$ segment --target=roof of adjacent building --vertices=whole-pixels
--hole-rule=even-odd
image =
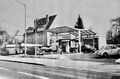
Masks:
[[[26,33],[29,34],[33,33],[34,31],[34,27],[29,27],[26,29]],[[23,35],[24,35],[24,34],[23,33]]]
[[[47,18],[45,17],[44,18],[38,19],[38,21],[37,21],[37,28],[43,28],[44,27],[44,30],[46,30],[49,29],[55,18],[57,15],[48,16],[49,20],[48,23],[47,23]],[[26,31],[34,30],[34,27],[28,27]],[[31,33],[34,32],[33,31]],[[46,23],[47,23],[47,24]]]
[[[27,31],[28,30],[33,30],[35,28],[31,27],[28,27]]]
[[[40,28],[47,23],[47,18],[46,17],[44,18],[38,19],[37,26],[37,28]],[[49,29],[49,28],[53,22],[55,18],[57,15],[51,15],[53,16],[48,16],[49,20],[47,25],[46,25],[45,29]]]
[[[48,30],[48,32],[57,33],[63,33],[70,32],[77,31],[77,29],[66,26],[62,26],[62,27],[53,28]]]

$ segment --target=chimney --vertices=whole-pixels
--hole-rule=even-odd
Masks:
[[[38,19],[37,17],[34,21],[34,27],[36,28],[38,24]]]
[[[47,13],[46,16],[47,24],[49,21],[49,17]]]

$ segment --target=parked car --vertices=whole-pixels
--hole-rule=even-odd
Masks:
[[[116,44],[117,47],[120,48],[120,44]]]
[[[10,54],[9,51],[4,48],[2,49],[0,49],[0,55],[5,55],[3,56],[8,55]]]
[[[88,45],[82,45],[81,47],[81,51],[85,53],[95,52],[96,49],[92,46]]]
[[[115,45],[104,45],[106,46],[102,46],[99,50],[95,51],[95,54],[99,56],[107,57],[111,55],[119,55],[120,53],[120,48],[119,48]]]
[[[96,49],[97,48],[92,47],[94,46],[86,45],[82,45],[81,47],[81,51],[84,53],[94,53]],[[70,47],[70,52],[75,52],[79,50],[77,47],[72,47],[71,49]]]
[[[52,48],[50,47],[41,47],[40,49],[45,52],[51,52],[52,50]]]
[[[35,55],[35,51],[35,47],[27,47],[26,51],[27,55]],[[39,55],[44,55],[44,54],[38,47],[37,49],[37,53],[36,54]],[[23,50],[23,53],[25,53],[25,50]]]

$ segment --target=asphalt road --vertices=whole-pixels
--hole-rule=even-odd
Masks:
[[[0,61],[0,71],[3,71],[1,72],[0,73],[0,79],[75,79],[75,76],[70,74],[68,74],[65,72],[63,71],[65,70],[60,70],[60,68],[48,67],[47,67],[43,65],[29,64],[14,62],[4,61]],[[80,78],[84,78],[82,77],[78,77],[78,79]]]
[[[109,74],[105,73],[98,72],[88,71],[81,70],[69,69],[54,67],[47,66],[38,64],[22,63],[18,62],[5,61],[1,61],[0,59],[0,79],[119,79],[119,77]],[[118,57],[111,57],[107,58],[97,57],[91,53],[92,54],[81,54],[83,55],[75,54],[65,54],[71,59],[81,61],[88,61],[105,62],[111,62]]]
[[[42,65],[36,64],[23,63],[17,62],[4,61],[0,61],[0,79],[112,79],[112,75],[111,75],[104,73],[100,73],[88,71],[79,70],[71,69],[67,69],[54,67],[50,67]]]

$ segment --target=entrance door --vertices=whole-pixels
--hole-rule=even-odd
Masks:
[[[61,41],[61,44],[60,44],[62,47],[63,52],[66,52],[66,42],[65,41]]]

